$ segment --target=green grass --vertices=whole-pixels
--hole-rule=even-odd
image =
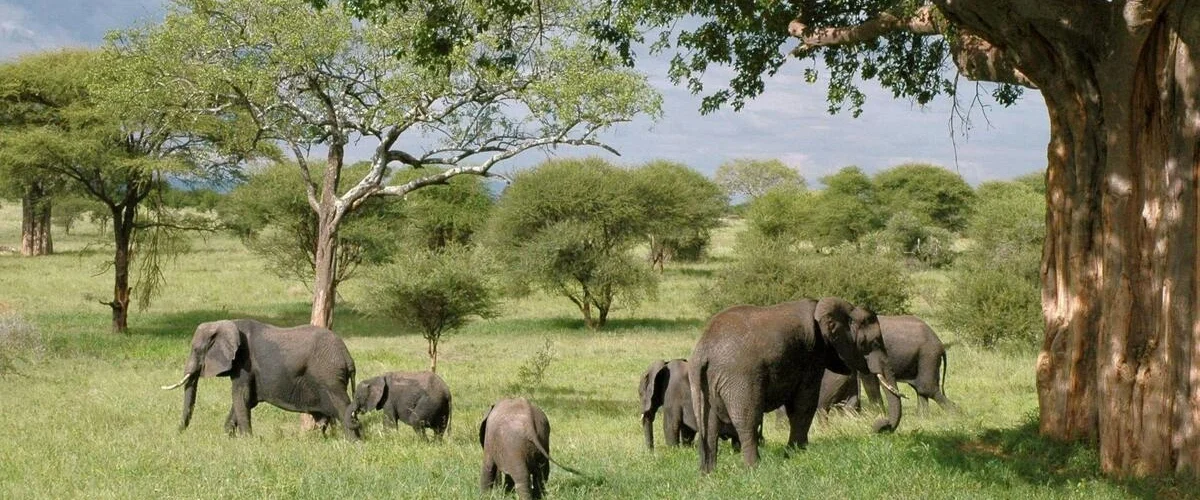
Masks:
[[[552,498],[1138,498],[1185,497],[1183,484],[1115,482],[1099,477],[1096,454],[1085,447],[1050,443],[1036,436],[1033,354],[993,353],[958,344],[951,349],[947,393],[964,411],[952,416],[935,407],[928,416],[914,416],[915,400],[906,400],[906,416],[897,435],[870,435],[870,416],[834,419],[827,425],[815,425],[808,450],[788,453],[782,445],[787,430],[769,415],[761,467],[747,471],[725,445],[714,474],[700,478],[694,449],[643,449],[635,384],[651,359],[687,356],[706,318],[691,300],[715,267],[713,263],[668,267],[658,297],[634,309],[616,310],[606,330],[589,333],[568,301],[540,294],[506,303],[502,318],[477,322],[442,339],[439,369],[455,395],[453,430],[446,443],[424,443],[408,430],[385,432],[378,412],[365,417],[367,439],[361,444],[299,431],[297,416],[264,404],[253,412],[254,437],[228,438],[221,427],[230,402],[227,379],[203,379],[190,430],[176,432],[182,394],[158,389],[179,379],[193,326],[204,320],[249,316],[281,324],[304,323],[309,315],[307,289],[274,277],[235,240],[221,235],[195,240],[193,250],[168,269],[169,288],[149,309],[132,314],[130,336],[110,335],[108,309],[98,303],[111,288],[111,273],[104,269],[108,249],[97,243],[95,228],[83,225],[71,236],[56,235],[57,256],[32,259],[0,255],[0,309],[13,309],[35,324],[46,338],[49,354],[0,381],[0,498],[300,498],[323,497],[476,498],[481,454],[476,437],[479,417],[494,400],[515,394],[518,369],[549,337],[555,354],[541,387],[529,395],[550,415],[555,458],[592,475],[585,479],[554,469],[547,489]],[[388,370],[426,368],[425,342],[419,335],[398,333],[389,323],[354,313],[355,288],[348,285],[335,324],[355,358],[360,379]],[[0,245],[17,246],[18,207],[6,202],[0,210]],[[930,290],[946,285],[945,277],[925,272],[917,280]],[[726,256],[733,228],[719,233],[717,256]],[[914,301],[918,314],[927,313],[936,294]],[[945,340],[954,340],[954,332],[940,331]]]

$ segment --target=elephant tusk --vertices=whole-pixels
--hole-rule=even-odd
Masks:
[[[161,389],[166,390],[173,390],[180,387],[187,381],[191,374],[185,374],[183,378],[177,383],[173,385],[165,386],[161,386]]]
[[[899,398],[905,399],[907,398],[904,394],[900,393],[896,387],[890,384],[883,378],[882,374],[876,374],[878,379],[882,386],[890,392],[895,395]]]

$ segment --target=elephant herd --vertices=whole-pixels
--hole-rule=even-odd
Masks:
[[[653,423],[660,408],[663,414],[663,431],[667,445],[698,443],[701,473],[709,473],[715,465],[718,438],[728,438],[749,467],[757,463],[764,413],[779,407],[789,423],[788,446],[805,447],[813,417],[836,406],[858,410],[860,382],[873,403],[881,402],[880,385],[887,391],[887,415],[874,422],[875,432],[891,432],[900,425],[901,409],[896,381],[909,382],[920,398],[919,407],[923,412],[930,397],[946,409],[955,409],[943,392],[946,358],[943,344],[925,322],[911,316],[881,316],[834,296],[817,300],[805,299],[769,306],[733,306],[711,317],[688,360],[653,361],[639,382],[644,439],[649,448],[654,449]],[[432,372],[390,372],[355,383],[355,365],[343,341],[329,329],[312,326],[283,328],[247,319],[207,322],[196,327],[181,381],[164,389],[184,388],[180,430],[186,429],[192,416],[199,377],[223,376],[232,379],[232,403],[224,425],[228,434],[251,434],[250,411],[261,401],[282,409],[311,415],[324,431],[332,420],[340,421],[347,439],[361,439],[359,413],[381,409],[390,428],[403,421],[423,437],[428,428],[440,439],[451,426],[451,394],[445,382]],[[479,425],[479,440],[484,452],[480,483],[482,490],[493,488],[502,474],[506,490],[516,489],[522,498],[540,498],[550,471],[550,425],[544,411],[525,399],[504,399],[493,404]],[[346,391],[353,386],[353,399]]]

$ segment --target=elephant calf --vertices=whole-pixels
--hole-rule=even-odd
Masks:
[[[390,372],[360,382],[355,389],[352,411],[356,415],[362,412],[377,410],[383,410],[386,424],[391,428],[397,428],[397,421],[402,421],[413,428],[422,438],[426,438],[425,428],[432,429],[437,438],[441,439],[449,427],[451,418],[451,394],[449,388],[442,378],[433,372]]]
[[[649,449],[654,450],[653,424],[660,407],[663,412],[663,430],[667,446],[692,445],[696,434],[696,420],[691,397],[691,388],[688,378],[688,363],[686,359],[675,359],[669,361],[657,360],[652,362],[640,379],[638,391],[642,406],[642,424],[646,444]],[[719,426],[718,436],[722,439],[730,439],[735,450],[740,450],[740,442],[735,429],[729,423]],[[761,442],[762,434],[760,425],[757,435]]]
[[[506,491],[516,489],[521,499],[537,499],[543,496],[552,461],[563,469],[576,474],[580,473],[553,460],[550,455],[550,427],[545,412],[524,398],[498,400],[485,414],[479,426],[479,440],[484,452],[480,483],[483,493],[493,488],[499,475],[503,474]]]

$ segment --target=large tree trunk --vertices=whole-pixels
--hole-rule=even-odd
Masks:
[[[1038,58],[1047,68],[1025,68],[1041,89],[1050,113],[1052,137],[1049,147],[1047,236],[1043,262],[1043,306],[1048,325],[1036,371],[1041,433],[1057,439],[1098,441],[1102,469],[1115,476],[1200,475],[1200,323],[1197,229],[1200,224],[1200,58],[1200,3],[1177,0],[1145,26],[1130,25],[1123,37],[1115,32],[1105,50],[1089,50],[1069,38],[1041,39],[1047,53]]]
[[[45,189],[40,183],[34,182],[26,190],[22,200],[21,252],[22,256],[36,256],[49,255],[53,253],[53,249],[51,233],[51,200]]]
[[[113,264],[114,272],[114,279],[113,300],[108,303],[112,311],[112,332],[117,333],[126,333],[128,329],[128,318],[130,299],[129,272],[135,219],[136,215],[136,205],[129,206],[122,205],[112,207],[114,244],[115,244]]]
[[[314,257],[314,271],[315,277],[310,324],[317,326],[332,328],[336,292],[337,234],[342,214],[337,204],[337,187],[344,158],[342,145],[332,144],[329,149],[317,210],[318,224],[318,232]]]

